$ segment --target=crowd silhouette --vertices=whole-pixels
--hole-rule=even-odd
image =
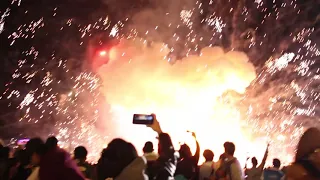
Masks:
[[[45,142],[39,138],[30,139],[25,146],[17,149],[13,152],[1,142],[0,145],[0,180],[111,180],[245,180],[320,180],[320,131],[316,128],[311,128],[306,131],[301,138],[297,147],[296,156],[295,161],[290,165],[281,169],[281,161],[275,157],[268,157],[269,144],[267,147],[263,158],[260,165],[256,157],[247,158],[247,162],[251,160],[252,167],[248,169],[246,164],[243,169],[234,154],[236,150],[236,146],[231,142],[225,142],[223,145],[225,152],[220,157],[217,163],[213,161],[215,153],[208,149],[204,150],[203,154],[205,161],[202,165],[198,166],[200,154],[200,146],[197,140],[195,132],[192,134],[196,142],[196,151],[194,155],[191,152],[190,147],[186,144],[182,144],[178,151],[175,150],[169,134],[163,132],[158,121],[154,115],[154,123],[148,126],[158,134],[158,151],[154,150],[152,142],[146,142],[143,148],[144,155],[139,156],[134,145],[120,138],[114,139],[110,142],[106,148],[102,150],[101,156],[97,164],[91,164],[86,161],[88,150],[83,146],[76,147],[72,155],[58,146],[58,140],[54,137],[49,137]],[[267,158],[273,158],[273,167],[265,167]]]

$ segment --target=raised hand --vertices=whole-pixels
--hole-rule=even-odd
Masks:
[[[152,114],[153,118],[154,119],[153,124],[149,125],[146,125],[149,127],[159,134],[162,133],[162,132],[159,121],[157,119],[155,114]]]

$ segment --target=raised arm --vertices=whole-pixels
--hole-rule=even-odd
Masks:
[[[195,139],[196,143],[196,151],[193,157],[194,160],[196,165],[198,165],[199,158],[200,156],[200,146],[196,138],[196,136],[194,132],[192,134]]]
[[[268,144],[263,158],[261,163],[258,167],[259,170],[262,171],[263,171],[263,169],[265,165],[268,154],[268,152],[269,144]]]
[[[157,170],[156,170],[154,179],[157,180],[169,179],[169,178],[173,177],[176,169],[176,165],[178,156],[175,155],[175,151],[172,142],[170,135],[162,132],[160,125],[155,115],[156,114],[152,114],[154,117],[154,121],[152,125],[148,126],[154,130],[154,131],[158,133],[159,137],[159,148],[158,152],[160,156],[156,162]]]
[[[247,166],[248,160],[251,158],[247,157],[246,159],[245,168],[244,166],[244,171],[245,175],[249,175],[246,173],[248,172],[247,169],[248,171]]]

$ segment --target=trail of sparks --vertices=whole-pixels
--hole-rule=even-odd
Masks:
[[[303,24],[303,11],[296,0],[267,2],[262,0],[255,0],[252,5],[239,2],[235,7],[230,1],[223,4],[211,0],[207,2],[194,1],[191,6],[180,9],[180,13],[166,12],[162,14],[154,14],[160,21],[150,21],[132,27],[130,18],[113,23],[109,15],[100,16],[91,22],[85,23],[80,22],[74,17],[63,19],[57,24],[52,23],[59,15],[59,10],[63,7],[54,7],[51,16],[37,17],[30,21],[23,22],[14,29],[6,30],[7,20],[12,15],[10,7],[0,12],[0,35],[6,34],[10,46],[18,45],[22,42],[31,42],[35,39],[42,38],[46,35],[46,28],[56,28],[63,34],[69,32],[73,28],[79,32],[73,35],[78,37],[77,46],[87,46],[92,38],[100,32],[108,32],[109,38],[139,39],[147,44],[148,42],[163,40],[170,49],[173,56],[168,55],[167,60],[174,63],[175,56],[186,56],[196,54],[205,46],[221,45],[227,49],[241,49],[248,53],[251,60],[258,59],[266,61],[261,68],[259,74],[240,102],[246,105],[244,110],[236,105],[232,106],[242,113],[244,122],[255,132],[262,136],[266,136],[273,141],[273,152],[287,162],[291,161],[294,147],[304,128],[311,126],[319,126],[319,101],[320,95],[319,88],[319,69],[316,65],[320,55],[316,28],[312,23]],[[84,142],[92,152],[92,158],[97,156],[103,143],[94,143],[92,139],[108,140],[106,136],[100,135],[95,129],[95,124],[99,117],[97,109],[100,96],[99,87],[99,78],[89,72],[82,70],[74,70],[71,66],[74,62],[57,54],[62,48],[49,49],[50,57],[43,53],[37,45],[24,45],[16,59],[16,68],[12,74],[12,80],[7,83],[0,98],[19,102],[17,108],[23,112],[19,123],[38,123],[54,117],[59,119],[55,124],[55,132],[62,140],[62,145],[73,147]],[[280,32],[287,35],[279,35],[277,31],[284,30],[279,26],[287,26],[291,28],[288,33]],[[291,151],[289,155],[279,154],[284,147]],[[12,0],[12,6],[23,6],[23,2]],[[290,23],[292,15],[298,16],[294,22]],[[58,78],[59,74],[64,74],[69,79]],[[23,15],[29,16],[30,11],[26,10]],[[283,42],[276,39],[283,36]],[[71,43],[71,48],[76,48],[75,44]],[[15,84],[26,87],[19,88]],[[201,15],[202,19],[194,18]],[[67,85],[67,90],[62,88]],[[87,96],[93,97],[88,100]]]

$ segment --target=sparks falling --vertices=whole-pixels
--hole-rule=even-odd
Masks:
[[[5,67],[11,78],[3,85],[3,92],[0,97],[2,106],[8,106],[8,111],[1,115],[2,119],[12,119],[5,122],[5,128],[23,128],[22,136],[46,136],[56,134],[61,140],[61,146],[71,149],[80,144],[87,146],[92,160],[96,160],[101,150],[111,138],[122,136],[133,141],[139,150],[147,137],[153,138],[149,131],[140,127],[132,126],[130,113],[156,112],[166,129],[172,133],[177,145],[184,141],[192,144],[191,140],[183,138],[185,130],[193,130],[199,133],[199,140],[203,147],[211,148],[217,153],[221,152],[222,141],[229,139],[234,140],[239,148],[239,157],[244,159],[247,151],[252,156],[261,156],[267,142],[271,142],[270,158],[279,157],[286,163],[292,160],[296,143],[304,129],[310,126],[319,126],[319,100],[320,96],[319,83],[319,17],[319,2],[311,0],[303,3],[293,0],[221,1],[203,0],[155,1],[119,3],[118,1],[106,1],[88,4],[77,0],[77,4],[59,1],[49,4],[45,8],[36,3],[32,6],[26,2],[14,0],[0,11],[0,31],[1,45],[5,44],[4,51],[0,51]],[[229,128],[235,132],[224,139],[209,139],[203,134],[213,127],[218,129]],[[169,121],[176,125],[182,124],[180,133],[173,134]],[[229,58],[228,54],[239,53],[243,56]],[[128,137],[128,133],[135,134],[141,131],[140,135]],[[76,11],[72,14],[69,8],[78,9],[81,13]],[[110,45],[113,40],[121,43]],[[119,9],[129,9],[125,13]],[[257,151],[250,147],[259,147]]]

